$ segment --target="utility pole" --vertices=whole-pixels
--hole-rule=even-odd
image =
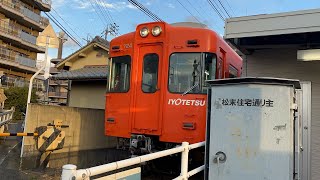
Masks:
[[[112,23],[114,24],[109,24],[106,29],[106,30],[103,31],[104,37],[106,41],[107,39],[108,34],[109,34],[113,36],[117,36],[118,35],[119,27],[116,23]]]
[[[59,41],[58,48],[58,53],[57,57],[58,59],[62,59],[63,44],[67,41],[67,38],[65,38],[65,32],[61,31],[60,33],[59,31],[59,35],[58,37]]]

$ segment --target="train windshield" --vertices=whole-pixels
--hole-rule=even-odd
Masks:
[[[112,64],[110,65],[111,69],[111,75],[109,87],[109,92],[126,92],[129,90],[130,82],[130,77],[131,61],[131,57],[129,56],[119,56],[121,57],[116,57],[112,58]]]
[[[170,56],[169,75],[169,80],[168,87],[170,92],[175,93],[191,93],[193,94],[206,93],[206,89],[205,82],[207,80],[215,79],[216,62],[216,58],[215,54],[211,53],[174,53]]]

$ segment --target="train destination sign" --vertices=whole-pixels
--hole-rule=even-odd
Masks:
[[[219,98],[219,100],[223,106],[245,106],[262,107],[274,107],[274,101],[269,99],[243,99],[223,98]]]

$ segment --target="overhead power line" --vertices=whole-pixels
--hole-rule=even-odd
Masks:
[[[221,19],[223,22],[225,19],[224,17],[217,8],[213,3],[211,0],[207,0],[209,4],[218,15]]]
[[[106,26],[115,27],[117,28],[113,28],[117,30],[112,34],[115,36],[119,35],[118,29],[119,27],[115,21],[114,20],[109,10],[105,5],[103,0],[94,0],[97,2],[97,6],[100,6],[101,10],[105,16],[108,20],[108,25]],[[108,27],[107,28],[108,30]]]
[[[229,13],[220,0],[218,0],[219,4],[221,5],[225,12],[228,16],[230,18],[231,17]]]
[[[59,28],[66,33],[69,38],[70,36],[70,40],[71,39],[80,47],[82,47],[82,44],[78,41],[77,40],[62,24],[52,15],[50,13],[44,12],[45,15]],[[62,17],[57,13],[58,12],[54,10],[58,15],[58,17],[59,15],[61,19]],[[40,5],[35,4],[37,5],[39,9],[42,9],[38,6]],[[63,21],[65,22],[64,19]]]
[[[51,21],[62,30],[66,33],[69,38],[70,36],[70,40],[71,39],[80,47],[82,47],[82,44],[75,38],[74,37],[59,21],[53,16],[49,13],[44,12]]]
[[[104,14],[103,10],[98,3],[98,1],[96,0],[89,0],[90,3],[92,7],[99,17],[100,17],[101,21],[103,21],[105,26],[107,26],[108,23],[109,25],[109,21],[107,19],[109,18]]]
[[[110,13],[109,14],[109,10],[104,6],[104,1],[102,0],[94,0],[96,1],[98,6],[100,6],[104,13],[106,18],[109,20],[109,23],[114,23],[114,21]]]
[[[224,18],[227,18],[227,14],[223,11],[222,7],[220,7],[217,1],[218,0],[211,0],[211,1],[219,12],[223,15]]]
[[[132,5],[136,7],[145,14],[149,17],[155,21],[165,22],[162,19],[148,9],[140,3],[138,1],[134,0],[128,0]]]
[[[101,21],[104,26],[107,26],[108,23],[106,23],[102,15],[102,18],[101,16],[98,12],[98,11],[94,5],[95,4],[91,1],[93,0],[89,0],[89,2],[93,9],[97,15],[98,17]],[[86,3],[84,2],[86,1],[82,0],[83,3]]]
[[[73,29],[69,24],[68,21],[67,23],[65,19],[64,21],[64,17],[63,19],[55,9],[51,8],[58,16],[69,28],[80,40],[81,38]]]
[[[188,10],[182,3],[178,0],[179,4],[191,15],[194,19],[200,23],[202,22]],[[190,2],[189,1],[189,3],[190,3]]]
[[[214,27],[215,25],[217,29],[217,26],[215,22],[211,20],[210,22],[209,18],[210,20],[210,15],[207,14],[207,11],[205,11],[199,12],[204,9],[200,4],[195,5],[195,4],[192,3],[188,0],[187,1],[191,7],[192,8],[197,12],[199,16],[202,16],[200,17],[204,20],[207,19],[208,23],[207,25],[206,23],[207,26],[213,29],[213,26],[209,24],[209,22],[214,23]],[[198,9],[199,8],[202,10],[198,11],[196,7],[198,5]]]
[[[233,15],[234,17],[235,15],[235,13],[233,9],[230,5],[228,1],[229,0],[225,0],[225,1],[227,4]]]

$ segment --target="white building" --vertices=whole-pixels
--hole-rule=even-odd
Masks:
[[[320,20],[320,9],[308,10],[284,13],[260,15],[231,18],[226,20],[225,39],[238,47],[244,55],[243,76],[266,77],[276,77],[283,78],[298,79],[302,81],[303,94],[303,111],[301,115],[304,123],[303,152],[308,158],[303,160],[305,168],[303,175],[304,180],[310,179],[315,180],[320,179],[320,60]]]

